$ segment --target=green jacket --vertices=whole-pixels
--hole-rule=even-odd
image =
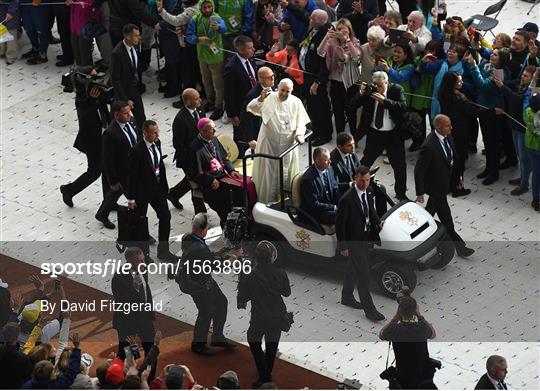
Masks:
[[[216,9],[225,22],[227,29],[224,35],[231,35],[239,33],[243,25],[243,11],[246,0],[214,0],[215,5],[217,2],[217,7]],[[234,27],[231,22],[235,21],[234,22]]]
[[[534,118],[536,114],[540,116],[540,112],[534,113],[529,106],[524,113],[524,120],[526,127],[524,142],[526,148],[532,150],[536,152],[540,152],[540,128],[534,126]]]
[[[412,96],[410,104],[411,108],[416,110],[431,109],[431,98],[433,94],[434,75],[423,73],[418,76],[420,76],[419,81],[417,85],[413,85],[413,93],[416,95],[421,95],[429,98],[424,98],[416,96]],[[421,57],[419,55],[415,60],[415,65],[416,67],[421,60]]]
[[[218,64],[224,61],[224,57],[222,36],[226,29],[225,23],[218,13],[213,12],[211,16],[205,17],[200,11],[192,19],[189,23],[186,34],[186,40],[191,44],[196,45],[197,50],[197,54],[199,61],[208,64]],[[210,38],[210,45],[205,45],[198,43],[198,38],[206,36]],[[219,30],[217,31],[210,28],[210,18],[214,18],[219,25]],[[218,50],[215,54],[213,50],[214,47],[218,49]]]

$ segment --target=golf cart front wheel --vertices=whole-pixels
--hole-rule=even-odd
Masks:
[[[454,244],[446,234],[440,242],[437,247],[438,252],[441,259],[431,267],[434,269],[440,269],[447,265],[454,258],[455,248]]]
[[[377,283],[385,295],[392,298],[395,298],[397,293],[403,290],[403,286],[408,286],[410,293],[415,289],[417,282],[415,271],[409,267],[392,263],[385,263],[377,269],[376,275]]]

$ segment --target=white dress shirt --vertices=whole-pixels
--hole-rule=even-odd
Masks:
[[[139,141],[136,139],[138,139],[137,135],[133,128],[129,123],[130,122],[122,123],[116,121],[125,136],[132,147],[135,145],[132,145],[131,139],[127,133],[126,135],[126,131],[129,130],[129,131],[133,136],[135,141]],[[127,130],[126,128],[127,125]]]
[[[389,110],[385,108],[384,110],[383,121],[382,127],[379,130],[375,125],[376,115],[379,103],[376,100],[374,108],[374,112],[371,124],[371,127],[376,130],[381,131],[391,131],[395,128],[395,124],[391,117],[390,116]],[[387,99],[388,86],[385,91],[382,95]],[[373,98],[368,98],[371,99]]]
[[[134,46],[130,46],[126,44],[125,40],[122,40],[123,43],[128,53],[129,58],[131,63],[132,55],[131,49],[133,48],[134,58],[135,64],[135,68],[137,68],[138,64],[138,57],[137,52]]]

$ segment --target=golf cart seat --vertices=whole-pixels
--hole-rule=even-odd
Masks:
[[[293,177],[292,184],[292,205],[287,206],[287,212],[293,223],[299,226],[310,230],[322,235],[331,235],[335,234],[335,229],[334,225],[328,225],[319,223],[306,211],[301,208],[301,182],[304,172],[300,172]]]
[[[242,159],[239,159],[239,150],[237,145],[229,135],[225,134],[218,135],[218,139],[223,146],[228,155],[229,159],[235,168],[235,170],[241,174],[243,174]],[[253,162],[254,160],[248,159],[246,163],[247,171],[247,175],[251,177]]]

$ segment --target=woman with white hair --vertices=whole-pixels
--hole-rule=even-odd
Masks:
[[[367,83],[371,83],[372,73],[376,63],[381,59],[384,59],[392,55],[392,48],[387,47],[383,44],[386,34],[384,30],[379,26],[373,26],[368,29],[367,36],[368,42],[362,45],[360,57],[361,61],[361,76],[360,80]]]
[[[253,114],[262,117],[262,123],[257,142],[256,153],[261,153],[278,156],[296,142],[303,143],[306,126],[310,119],[300,99],[292,95],[293,87],[292,80],[285,78],[280,81],[276,92],[272,92],[271,88],[264,88],[259,97],[252,100],[247,106],[247,110]],[[277,201],[279,193],[279,161],[270,159],[258,158],[254,160],[252,178],[255,184],[259,203],[268,203]],[[298,159],[298,150],[296,149],[283,157],[284,173],[284,185],[289,188],[293,177],[299,172]]]

